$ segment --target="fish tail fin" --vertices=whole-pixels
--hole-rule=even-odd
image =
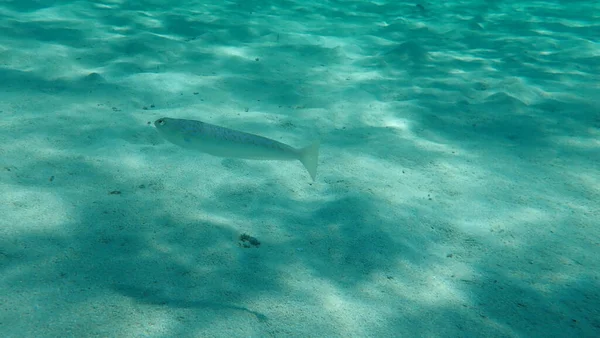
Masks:
[[[300,150],[299,160],[300,160],[309,173],[313,181],[315,180],[317,172],[318,156],[320,143],[319,139],[310,145],[301,149]]]

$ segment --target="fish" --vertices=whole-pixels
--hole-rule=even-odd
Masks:
[[[296,148],[269,138],[200,121],[162,117],[153,122],[155,127],[161,137],[174,144],[184,148],[191,149],[219,157],[258,160],[299,160],[308,172],[314,182],[316,178],[320,143],[318,139],[306,147]]]

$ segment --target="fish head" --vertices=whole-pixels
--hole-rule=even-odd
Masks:
[[[154,126],[155,126],[158,132],[162,137],[171,142],[178,145],[185,145],[187,142],[187,134],[185,131],[185,126],[181,124],[181,120],[163,117],[161,117],[154,122]]]

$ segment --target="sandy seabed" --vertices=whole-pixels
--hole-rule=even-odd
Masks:
[[[595,1],[461,1],[447,2],[367,1],[43,1],[22,0],[0,2],[0,337],[600,337],[600,43],[600,5]],[[322,139],[317,180],[313,183],[299,162],[271,162],[225,159],[184,150],[162,140],[150,122],[164,116],[200,120],[262,135],[297,147]]]

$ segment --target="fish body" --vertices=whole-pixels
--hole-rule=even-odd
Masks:
[[[192,149],[220,157],[261,160],[299,160],[307,170],[314,182],[316,176],[319,146],[319,140],[306,147],[298,149],[277,141],[261,136],[231,129],[195,120],[178,119],[163,117],[153,123],[161,136],[170,142],[185,148]]]

